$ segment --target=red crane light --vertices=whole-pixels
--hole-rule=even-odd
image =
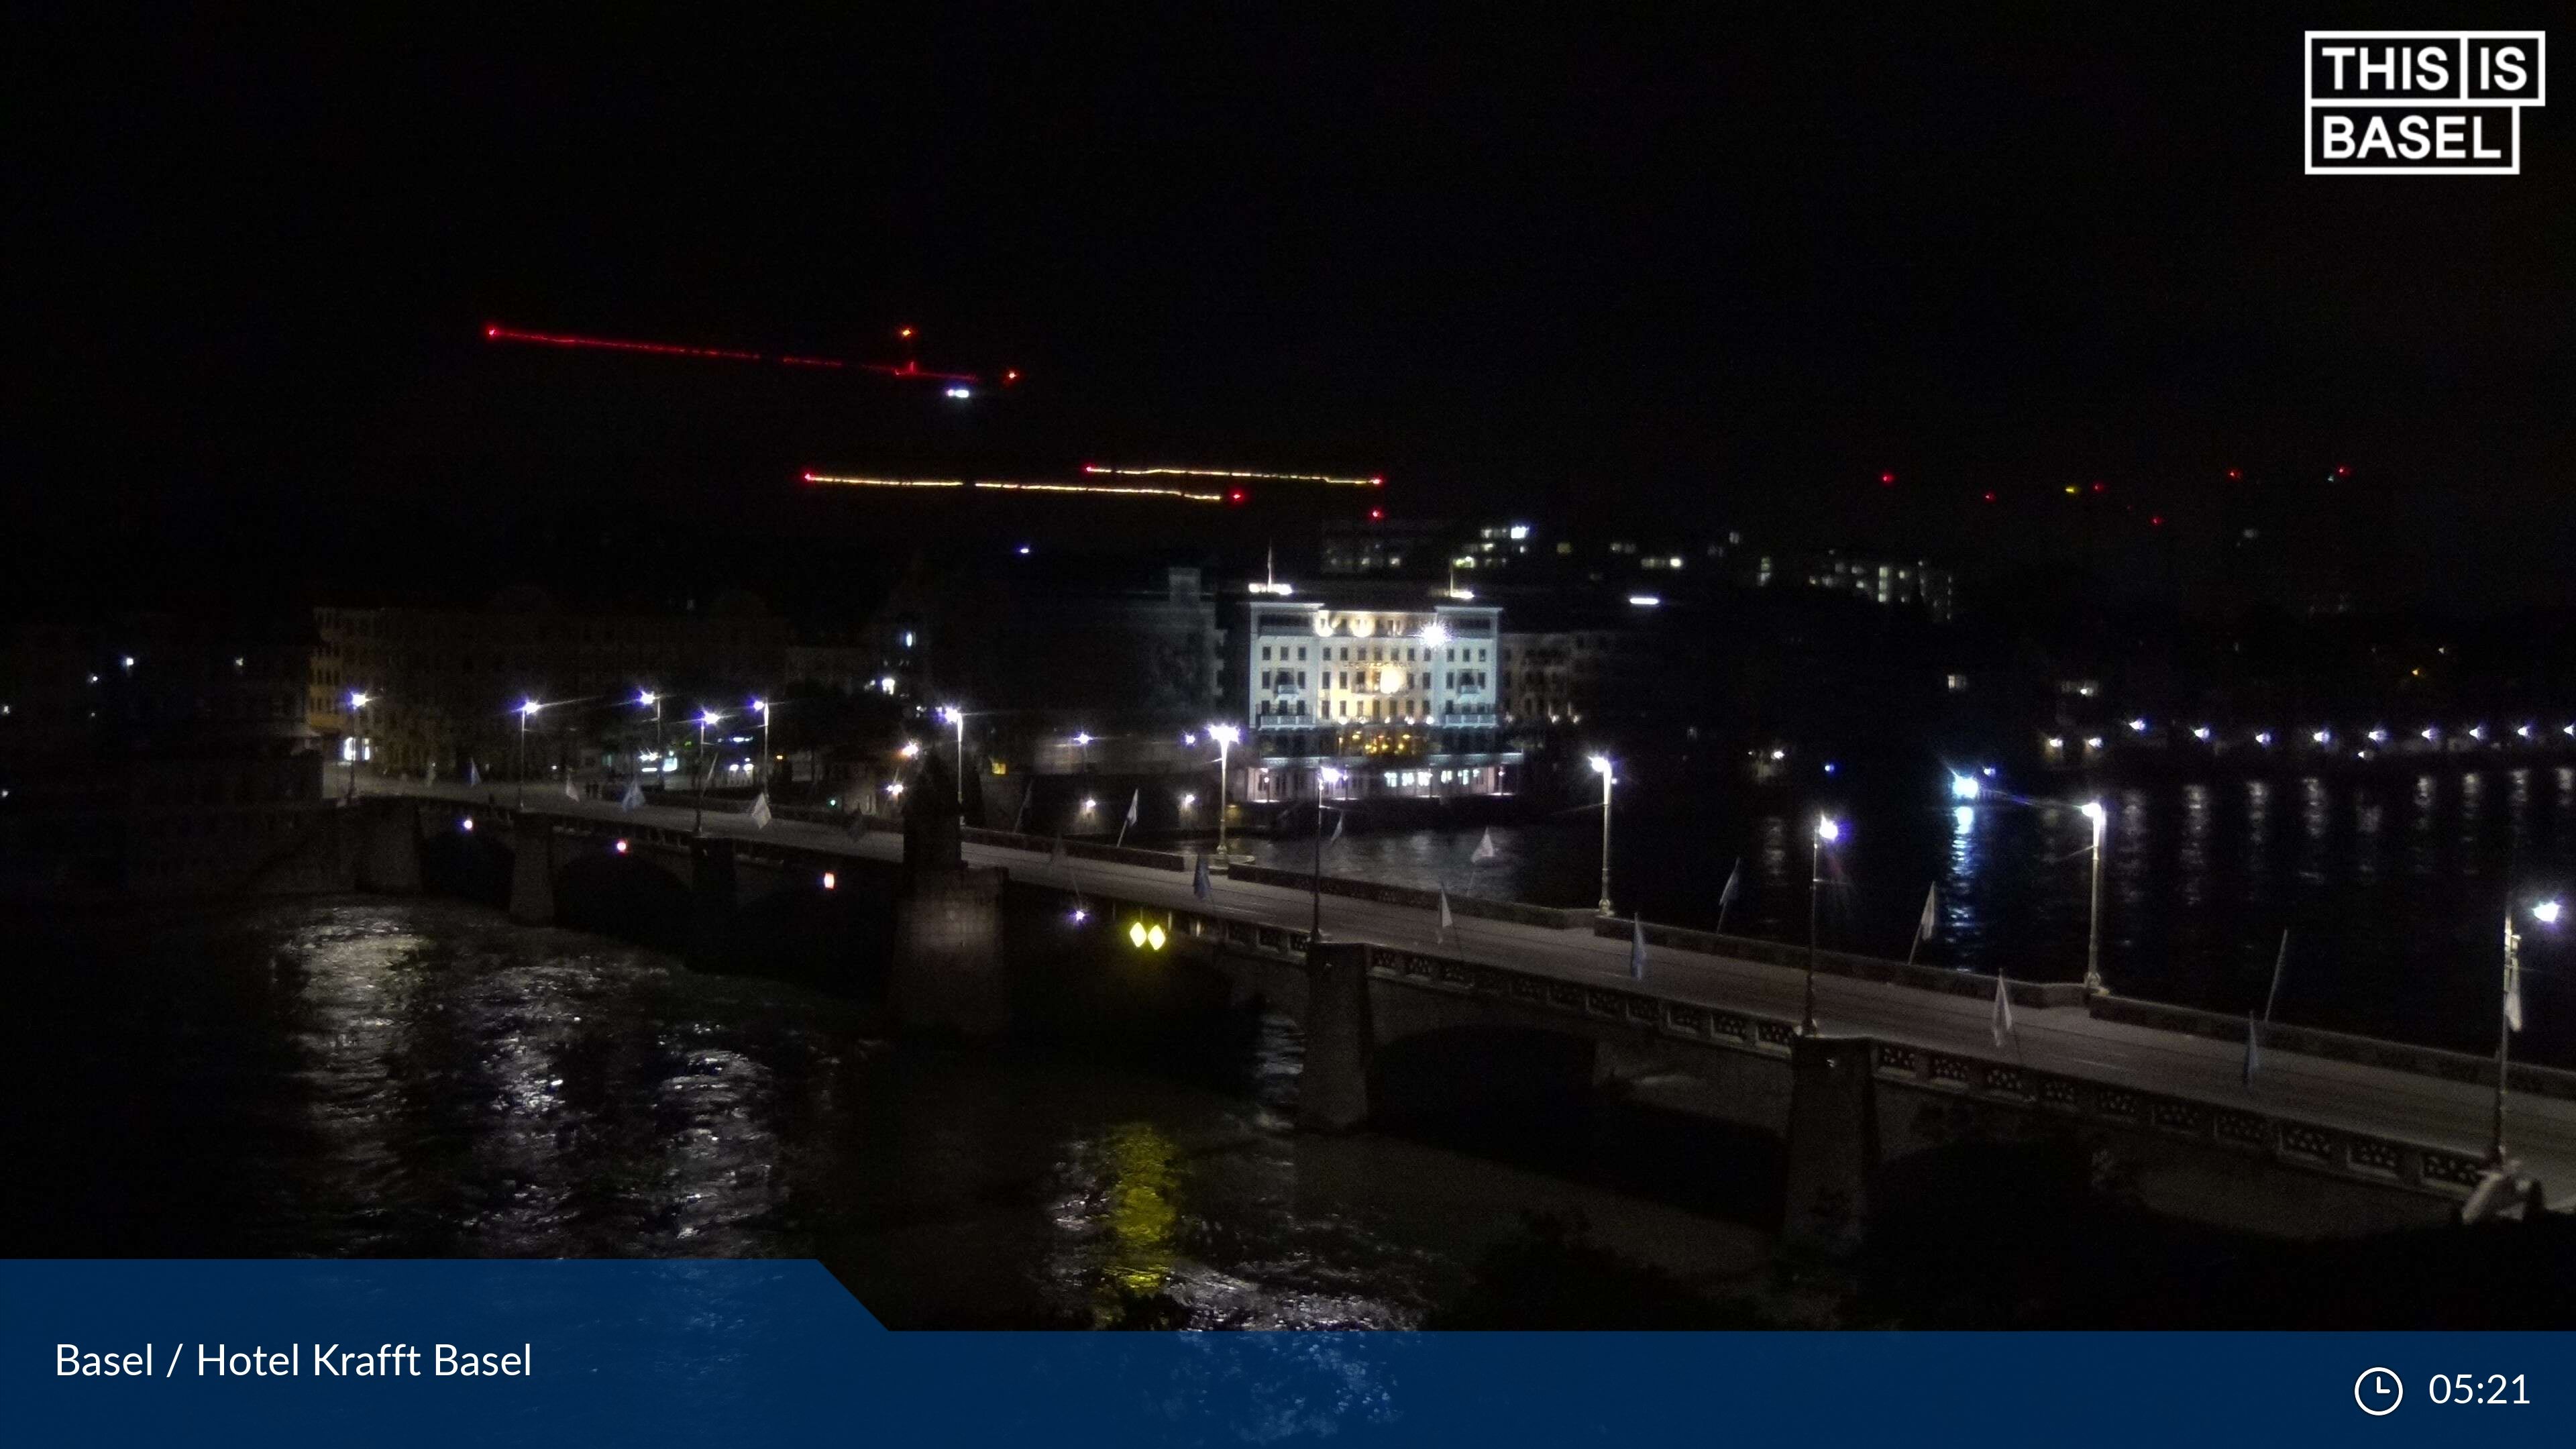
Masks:
[[[1247,501],[1248,495],[1246,491],[1238,488],[1229,491],[1227,495],[1227,503],[1234,505],[1241,505]]]
[[[2231,480],[2241,480],[2242,476],[2241,470],[2236,468],[2229,468],[2226,472],[2226,476]]]
[[[2149,522],[2151,527],[2160,527],[2164,524],[2164,519],[2162,515],[2151,515]]]
[[[2107,491],[2107,484],[2100,481],[2096,481],[2091,484],[2091,492],[2098,494],[2103,493]]]
[[[1989,490],[1983,493],[1983,501],[1991,504],[1998,502],[1998,495],[1996,491]]]
[[[1882,487],[1889,487],[1894,485],[1896,481],[1896,475],[1890,470],[1879,475],[1879,482]]]

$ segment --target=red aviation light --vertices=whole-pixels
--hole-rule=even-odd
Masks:
[[[1227,502],[1231,505],[1242,505],[1248,501],[1248,494],[1245,490],[1239,488],[1230,490],[1227,495]]]

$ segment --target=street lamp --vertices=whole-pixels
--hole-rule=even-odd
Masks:
[[[766,700],[756,698],[750,702],[750,708],[758,712],[761,718],[761,766],[756,782],[764,792],[772,767],[770,751],[770,705]]]
[[[1315,841],[1313,857],[1311,938],[1321,941],[1321,895],[1320,886],[1327,788],[1342,778],[1343,772],[1333,766],[1318,766],[1317,773]]]
[[[704,805],[705,791],[709,783],[704,774],[705,759],[704,754],[707,729],[721,721],[725,716],[710,709],[702,709],[697,725],[698,735],[698,760],[700,779],[698,787],[693,793],[696,802],[695,833],[703,833]]]
[[[1815,1014],[1815,973],[1818,955],[1818,909],[1821,885],[1821,852],[1824,845],[1838,842],[1843,832],[1840,822],[1829,816],[1819,815],[1811,842],[1810,927],[1804,986],[1802,1033],[1811,1037],[1819,1034]]]
[[[1221,861],[1226,857],[1226,832],[1228,780],[1228,756],[1231,745],[1240,739],[1240,730],[1232,724],[1210,724],[1207,728],[1208,735],[1217,742],[1220,750],[1217,855]]]
[[[962,815],[963,799],[963,729],[966,716],[961,707],[949,705],[941,708],[941,716],[954,724],[956,735],[956,799]]]
[[[639,691],[638,704],[651,706],[654,711],[655,741],[655,756],[658,765],[663,750],[662,739],[662,697],[652,690]],[[643,772],[639,769],[638,773],[639,777]]]
[[[359,756],[363,749],[363,710],[372,698],[363,691],[353,691],[349,697],[351,721],[351,738],[348,761],[347,797],[354,800]]]
[[[517,775],[517,802],[520,807],[524,807],[526,768],[526,738],[528,725],[543,706],[531,699],[523,701],[518,711],[519,719]]]
[[[1611,817],[1612,789],[1615,778],[1613,761],[1605,755],[1595,754],[1590,757],[1590,766],[1602,779],[1602,827],[1599,914],[1606,916],[1612,914],[1611,881]]]
[[[1088,770],[1088,758],[1087,749],[1093,738],[1086,732],[1078,732],[1074,738],[1074,742],[1080,751],[1079,760],[1080,769]]]
[[[1965,802],[1975,802],[1982,793],[1982,785],[1975,776],[1967,774],[1953,774],[1949,788],[1954,799]]]
[[[2511,1033],[2522,1026],[2519,953],[2520,937],[2514,926],[2512,901],[2509,896],[2503,922],[2503,957],[2496,1070],[2489,1163],[2491,1169],[2502,1171],[2505,1161],[2505,1133]],[[2562,903],[2554,898],[2533,903],[2529,908],[2534,919],[2544,926],[2556,926],[2563,913]]]
[[[2088,993],[2099,994],[2107,991],[2099,967],[2101,887],[2102,881],[2102,850],[2108,813],[2098,800],[2085,802],[2080,811],[2090,823],[2091,847],[2090,902],[2088,912],[2088,953],[2084,984]]]

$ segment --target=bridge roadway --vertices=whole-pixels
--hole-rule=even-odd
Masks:
[[[2483,1157],[2489,1140],[2492,1087],[2275,1050],[2266,1052],[2252,1089],[2241,1083],[2242,1045],[2102,1019],[2076,1008],[2014,1008],[2015,1034],[2001,1049],[1991,1039],[1991,998],[1956,996],[1820,973],[1815,980],[1819,1029],[1985,1059],[2010,1059],[2027,1068],[2274,1115]],[[1433,911],[1326,894],[1323,898],[1324,935],[1592,983],[1611,984],[1686,1003],[1795,1021],[1802,1010],[1803,973],[1796,968],[1675,950],[1651,949],[1644,983],[1631,983],[1626,939],[1460,916],[1444,935]],[[1222,916],[1304,933],[1314,909],[1309,892],[1214,877],[1212,902],[1198,902],[1187,875],[1146,867],[1085,860],[1058,867],[1045,854],[970,843],[963,848],[971,864],[1007,867],[1013,879],[1057,888],[1074,882],[1087,892],[1143,905]],[[2576,1102],[2516,1093],[2509,1104],[2508,1139],[2514,1156],[2545,1185],[2553,1207],[2576,1206]],[[778,820],[759,830],[743,815],[707,812],[706,833],[878,861],[900,860],[901,837]],[[690,808],[649,806],[633,811],[530,791],[530,811],[688,830],[697,816]],[[509,789],[382,780],[367,790],[509,806]]]

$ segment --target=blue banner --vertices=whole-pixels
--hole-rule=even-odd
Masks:
[[[2576,1424],[2576,1338],[2566,1334],[1226,1333],[888,1333],[818,1264],[768,1261],[19,1261],[0,1265],[6,1370],[0,1381],[0,1442],[30,1445],[707,1445],[775,1442],[1097,1444],[1685,1443],[1792,1438],[1832,1443],[2094,1446],[2210,1442],[2493,1443],[2502,1435],[2562,1442]]]

